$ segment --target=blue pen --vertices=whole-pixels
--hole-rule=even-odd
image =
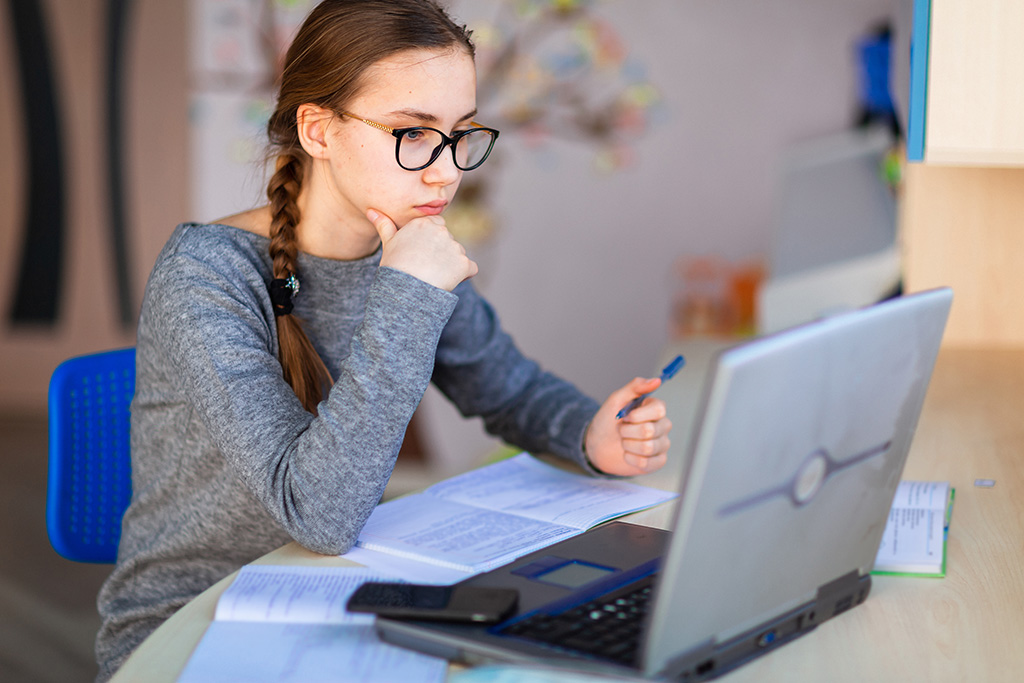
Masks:
[[[662,370],[660,377],[663,383],[672,378],[685,363],[685,359],[681,354],[674,359]],[[650,394],[650,393],[638,397],[633,400],[616,414],[617,419],[622,419],[640,405]]]

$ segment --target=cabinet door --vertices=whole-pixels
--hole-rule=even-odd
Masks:
[[[1024,347],[1024,185],[1024,168],[948,166],[925,164],[910,164],[907,169],[902,206],[902,235],[905,290],[909,292],[948,285],[954,289],[954,302],[943,340],[944,345],[963,347]]]
[[[915,0],[914,38],[911,59],[911,96],[908,156],[912,160],[943,164],[1001,165],[1024,166],[1024,3],[1020,0]]]

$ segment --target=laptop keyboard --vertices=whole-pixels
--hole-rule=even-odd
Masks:
[[[628,666],[635,666],[639,640],[655,577],[651,575],[589,602],[558,613],[536,613],[500,629],[500,633],[582,653]]]

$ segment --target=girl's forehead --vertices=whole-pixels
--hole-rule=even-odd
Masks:
[[[352,108],[361,105],[374,108],[376,114],[414,110],[430,113],[441,118],[452,115],[459,117],[476,108],[476,80],[475,67],[472,57],[462,49],[451,48],[439,50],[416,49],[400,52],[379,61],[367,69],[363,76],[363,86],[353,100]]]

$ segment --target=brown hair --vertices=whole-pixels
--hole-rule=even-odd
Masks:
[[[341,110],[362,86],[361,79],[367,68],[383,59],[405,50],[455,47],[463,49],[472,56],[474,49],[466,27],[455,24],[441,7],[432,0],[323,0],[307,17],[287,51],[281,77],[277,105],[268,122],[268,138],[277,162],[267,190],[271,213],[269,253],[273,261],[273,279],[286,279],[297,274],[297,226],[301,219],[297,201],[309,159],[299,142],[296,121],[298,107],[309,102],[333,111]],[[294,314],[276,316],[282,373],[308,411],[315,413],[325,391],[333,382],[327,369]]]

